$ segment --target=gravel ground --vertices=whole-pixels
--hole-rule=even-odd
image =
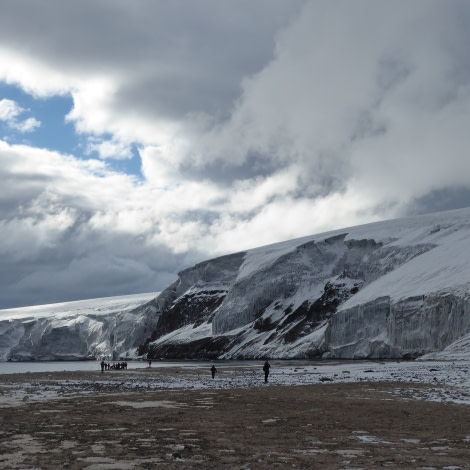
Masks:
[[[449,365],[440,365],[447,374],[441,381],[439,366],[422,365],[418,368],[430,372],[429,384],[414,372],[412,381],[404,371],[400,379],[384,371],[385,365],[377,365],[381,373],[370,372],[375,366],[361,364],[355,373],[353,364],[332,369],[274,364],[270,383],[264,384],[260,372],[246,367],[221,366],[215,379],[210,378],[209,369],[177,367],[171,368],[100,372],[56,372],[0,375],[0,469],[83,469],[87,470],[177,468],[215,469],[222,468],[247,469],[297,468],[314,469],[441,469],[452,470],[470,468],[470,407],[466,402],[466,389],[454,386]],[[458,383],[464,383],[463,369],[457,366]]]

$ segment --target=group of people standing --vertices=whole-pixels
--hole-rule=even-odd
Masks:
[[[266,360],[263,366],[264,378],[264,382],[267,383],[270,370],[270,366],[271,367],[268,360]],[[212,379],[214,379],[216,374],[217,370],[214,364],[213,364],[210,369],[211,371]]]
[[[101,372],[104,372],[104,370],[127,370],[127,362],[110,363],[106,363],[103,359],[100,364],[101,368]]]

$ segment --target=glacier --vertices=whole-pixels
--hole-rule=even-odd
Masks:
[[[139,351],[155,358],[217,358],[222,359],[265,358],[338,358],[342,359],[389,358],[412,359],[431,354],[436,358],[450,352],[452,343],[467,344],[463,339],[469,334],[470,254],[470,208],[433,214],[392,220],[352,227],[279,243],[209,260],[179,273],[178,279],[157,298],[160,316],[156,330]]]
[[[151,332],[156,326],[155,318],[156,307],[152,302],[156,294],[137,294],[132,295],[68,302],[46,305],[0,310],[0,361],[22,361],[41,360],[45,361],[82,360],[104,358],[112,360],[136,358],[136,348]]]
[[[443,359],[469,359],[470,353],[470,208],[379,222],[327,232],[222,256],[199,263],[180,272],[174,282],[160,293],[109,299],[91,300],[86,304],[41,306],[0,311],[0,360],[37,360],[80,359],[102,357],[118,358],[191,359],[255,359],[266,358],[291,359],[411,359],[422,358]]]

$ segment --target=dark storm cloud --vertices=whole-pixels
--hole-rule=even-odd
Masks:
[[[87,243],[69,234],[58,247],[42,250],[37,257],[10,260],[4,254],[0,270],[0,276],[2,308],[59,302],[79,299],[147,292],[158,292],[175,280],[176,272],[184,268],[196,259],[189,259],[182,255],[172,254],[167,247],[149,247],[132,237],[123,237],[109,232],[102,240],[111,248],[104,250],[100,244],[94,245],[92,239]]]
[[[33,59],[44,61],[68,73],[89,74],[116,74],[123,78],[122,86],[116,94],[115,112],[137,111],[152,116],[182,117],[189,112],[217,112],[229,106],[239,93],[241,79],[258,71],[272,56],[275,34],[297,10],[302,1],[254,1],[221,2],[213,0],[203,0],[196,2],[189,0],[152,2],[147,0],[123,1],[118,0],[69,2],[50,0],[40,3],[27,0],[4,3],[0,17],[0,43],[19,50]]]

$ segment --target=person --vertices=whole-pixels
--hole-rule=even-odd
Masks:
[[[101,366],[101,370],[102,374],[104,372],[105,364],[104,360],[102,360],[100,364]]]
[[[151,360],[148,360],[148,366],[150,369],[152,362]]]
[[[270,368],[270,365],[267,359],[264,364],[263,369],[265,377],[265,383],[269,382],[268,381],[268,377]]]
[[[212,379],[216,378],[215,377],[215,373],[217,372],[217,370],[214,364],[213,364],[211,368]]]

